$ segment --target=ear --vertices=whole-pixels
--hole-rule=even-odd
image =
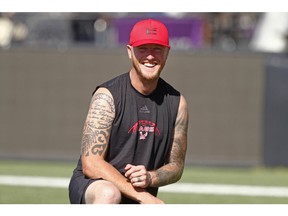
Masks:
[[[133,47],[131,45],[127,45],[127,51],[129,59],[132,59],[132,55],[133,49],[132,51]]]

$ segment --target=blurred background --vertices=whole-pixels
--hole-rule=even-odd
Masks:
[[[96,86],[109,79],[130,69],[130,64],[126,51],[130,31],[135,22],[144,18],[154,18],[160,20],[166,24],[170,33],[171,50],[163,77],[182,93],[188,101],[190,116],[189,135],[188,139],[189,143],[186,161],[187,165],[220,166],[288,166],[288,55],[288,13],[127,13],[72,13],[0,13],[0,159],[34,159],[75,161],[79,158],[82,129],[87,112],[92,92]]]

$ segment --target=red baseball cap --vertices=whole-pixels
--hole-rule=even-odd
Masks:
[[[170,48],[168,31],[165,25],[159,21],[151,19],[146,19],[148,20],[143,20],[136,23],[132,29],[130,33],[130,40],[129,44],[134,47],[146,44],[158,44]]]

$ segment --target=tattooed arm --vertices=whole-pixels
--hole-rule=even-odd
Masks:
[[[113,183],[119,190],[124,195],[141,203],[160,203],[162,201],[140,188],[134,188],[130,182],[116,169],[112,165],[105,161],[105,157],[107,150],[109,147],[109,140],[112,126],[115,115],[115,107],[112,95],[106,88],[99,88],[92,97],[87,117],[84,125],[81,150],[82,154],[81,161],[82,159],[83,171],[84,175],[89,178],[102,178]]]
[[[109,140],[112,123],[115,116],[115,109],[114,102],[111,95],[109,91],[103,88],[99,88],[92,97],[88,113],[84,126],[83,130],[81,151],[82,155],[81,160],[82,158],[83,170],[84,174],[88,177],[93,178],[102,178],[101,170],[99,166],[98,168],[99,160],[104,160]]]
[[[168,163],[162,167],[154,171],[149,171],[150,177],[150,187],[158,187],[170,184],[176,182],[181,178],[184,168],[185,158],[187,146],[187,140],[188,118],[188,113],[187,104],[185,98],[181,95],[179,107],[175,125],[173,142]]]

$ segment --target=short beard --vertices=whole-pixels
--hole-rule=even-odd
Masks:
[[[165,65],[166,61],[164,62],[163,63],[156,73],[151,76],[145,76],[145,74],[144,74],[139,66],[140,64],[137,59],[136,59],[133,54],[132,59],[133,68],[137,71],[135,72],[140,76],[141,80],[146,81],[152,81],[159,78],[160,75]]]

